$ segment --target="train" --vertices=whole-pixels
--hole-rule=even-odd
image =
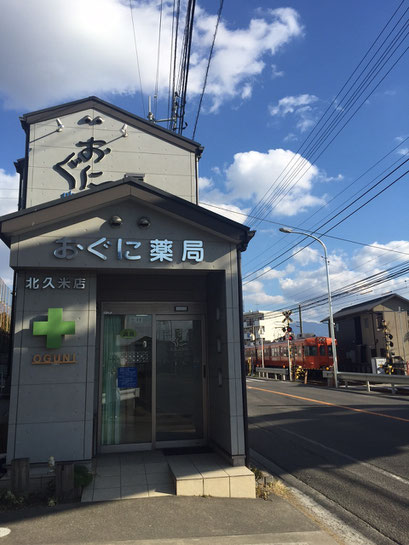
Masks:
[[[277,368],[288,368],[289,363],[288,346],[290,347],[290,357],[293,373],[297,369],[308,372],[309,375],[322,375],[322,371],[330,369],[333,365],[332,348],[332,341],[330,337],[312,336],[295,338],[289,342],[286,340],[282,340],[264,343],[262,352],[262,347],[247,346],[245,349],[245,356],[249,366],[253,370],[264,363],[264,367]]]

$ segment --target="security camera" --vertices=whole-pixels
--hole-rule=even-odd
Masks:
[[[101,116],[97,116],[94,120],[94,123],[99,125],[103,123],[104,121],[104,120]]]

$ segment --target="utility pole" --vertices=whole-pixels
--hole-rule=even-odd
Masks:
[[[291,355],[290,346],[290,336],[292,341],[292,329],[290,326],[290,322],[292,322],[292,318],[290,317],[293,311],[289,310],[283,312],[284,319],[282,321],[285,325],[286,326],[282,329],[285,333],[285,337],[287,341],[288,364],[289,374],[289,380],[291,381],[293,380]]]
[[[300,304],[298,308],[299,312],[299,317],[300,331],[300,335],[302,338],[303,334],[302,319],[301,309],[301,306]]]

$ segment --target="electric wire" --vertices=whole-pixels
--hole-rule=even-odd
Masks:
[[[162,25],[163,7],[163,0],[161,0],[160,5],[159,14],[158,37],[157,56],[156,77],[155,77],[154,100],[153,113],[155,119],[157,116],[158,95],[159,91],[159,76],[160,64],[161,42]]]
[[[132,0],[129,0],[129,5],[131,14],[131,18],[133,31],[133,36],[134,46],[137,64],[137,69],[139,81],[141,101],[142,105],[143,116],[145,117],[144,94],[143,90],[142,83],[140,68],[138,51],[137,44],[135,25],[133,15],[132,4]]]
[[[350,217],[372,201],[393,185],[409,172],[409,169],[376,194],[345,217],[340,220],[323,233],[324,235],[345,221]],[[352,203],[336,214],[331,220],[337,217],[364,196],[394,173],[402,166],[409,161],[409,158],[404,161],[401,164],[386,175],[361,196],[353,201]],[[283,252],[276,258],[271,259],[261,267],[255,271],[249,273],[243,277],[245,279],[255,274],[260,270],[273,262],[287,253],[297,246],[300,242],[295,242],[290,248]],[[264,272],[251,280],[253,281],[266,273]],[[320,228],[329,223],[330,219],[323,224]],[[309,237],[304,237],[301,242],[305,241]],[[314,242],[310,241],[307,245],[308,246]],[[279,264],[281,264],[287,260],[286,259]],[[295,253],[299,253],[300,250]]]
[[[313,233],[320,237],[324,237],[345,242],[351,243],[356,245],[368,247],[381,250],[385,252],[389,252],[396,253],[409,256],[409,252],[403,252],[396,250],[382,247],[371,244],[353,240],[326,234],[313,231]],[[231,210],[225,207],[219,206],[203,201],[199,201],[199,204],[212,207],[221,210],[230,212],[234,214],[240,215],[244,217],[249,217],[249,215],[244,213],[238,212],[234,210]],[[263,217],[262,221],[268,223],[275,224],[273,225],[283,226],[283,222],[278,222],[264,218]],[[297,229],[299,228],[288,224],[285,224],[285,226],[293,229]],[[253,216],[255,219],[259,218]]]
[[[308,171],[312,168],[313,164],[317,161],[331,144],[358,112],[390,72],[396,65],[409,48],[408,46],[384,75],[381,79],[365,98],[362,101],[352,114],[320,152],[318,155],[313,158],[309,157],[312,161],[308,161],[306,158],[298,169],[286,183],[279,187],[271,199],[266,204],[271,210],[275,209],[285,196],[289,194],[294,187]],[[309,164],[308,168],[290,185],[300,170],[307,162]],[[323,141],[322,137],[313,150],[314,153]],[[346,113],[348,113],[351,107],[346,109]],[[408,33],[405,37],[409,36],[409,31]],[[342,114],[344,118],[346,114]],[[359,98],[362,93],[360,93]]]
[[[301,155],[296,156],[302,151],[305,154],[307,150],[312,150],[311,145],[314,145],[314,140],[308,144],[308,140],[310,140],[312,136],[330,109],[335,105],[338,98],[342,91],[353,76],[366,57],[367,57],[370,51],[388,26],[390,22],[402,5],[403,0],[390,19],[371,46],[368,50],[364,57],[351,75],[346,82],[341,90],[321,117],[320,119],[313,129],[298,149],[295,156],[293,156],[289,163],[286,165],[270,188],[265,194],[255,207],[253,207],[252,212],[256,215],[260,216],[263,211],[268,207],[268,203],[272,202],[273,197],[270,194],[269,201],[266,201],[267,194],[274,190],[274,186],[280,178],[285,172],[293,161],[297,158],[297,161],[305,164],[307,161],[303,158],[300,159]],[[396,64],[400,60],[401,56],[389,70],[384,76],[385,77]],[[362,71],[356,79],[353,85],[357,82],[362,75],[363,71]],[[348,120],[348,123],[357,112],[358,108]],[[347,96],[350,91],[353,87],[351,86],[350,90],[345,94],[342,100]],[[341,101],[337,104],[337,108],[340,108]],[[371,90],[371,94],[373,93],[375,89]],[[319,130],[322,131],[325,125]],[[402,15],[398,22],[402,19]],[[378,66],[376,65],[372,70]],[[340,131],[335,135],[337,136]],[[389,37],[393,29],[388,36]],[[345,112],[344,115],[345,116],[347,112]],[[316,140],[317,136],[314,137]],[[381,81],[383,81],[383,77]],[[380,81],[378,85],[381,83]],[[365,100],[367,100],[367,96]],[[333,115],[333,111],[331,115]],[[321,142],[322,144],[322,137]],[[275,194],[272,195],[276,196]]]
[[[204,80],[202,91],[200,96],[198,108],[195,121],[192,135],[192,139],[194,140],[196,132],[198,121],[200,115],[204,94],[206,89],[209,71],[214,49],[217,34],[220,20],[224,2],[224,0],[220,0],[219,10],[218,11],[216,24],[212,42],[207,63]]]
[[[381,176],[397,163],[401,159],[399,158],[377,175],[360,189],[354,193],[333,210],[310,227],[307,228],[303,225],[308,221],[305,220],[296,226],[290,226],[283,223],[278,224],[296,229],[307,230],[313,234],[322,227],[321,222],[329,217],[341,207],[347,203],[347,202],[369,186],[377,177]],[[345,192],[354,185],[390,155],[405,143],[409,138],[408,136],[373,165],[370,167],[363,173],[352,181],[349,185],[344,188],[323,205],[320,207],[307,218],[310,219],[321,211],[328,207],[329,204],[338,198],[341,194]],[[253,258],[252,264],[254,267],[254,260],[266,254],[271,249],[271,245]],[[265,221],[263,218],[255,217],[258,219]],[[409,151],[403,155],[408,155]]]

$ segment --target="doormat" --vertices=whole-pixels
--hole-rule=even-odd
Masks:
[[[182,447],[168,448],[162,449],[163,454],[166,456],[180,455],[199,454],[203,454],[214,453],[213,449],[208,446],[195,446],[191,447]]]

